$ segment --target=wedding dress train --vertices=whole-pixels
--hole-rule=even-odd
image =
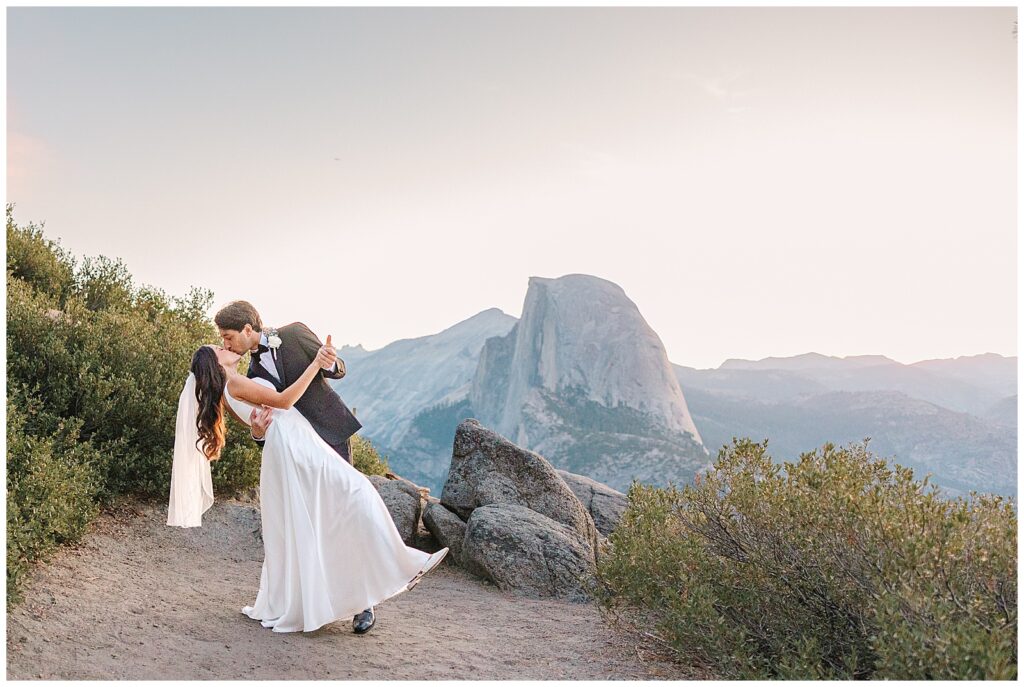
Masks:
[[[325,443],[299,411],[294,408],[274,411],[263,450],[260,479],[260,502],[265,559],[262,566],[258,593],[254,605],[243,607],[242,612],[276,632],[311,631],[337,620],[345,620],[410,588],[410,583],[416,584],[429,559],[434,566],[441,558],[405,545],[382,498],[369,480]],[[231,396],[225,389],[225,398],[237,415],[247,423],[253,406]],[[256,381],[271,386],[265,379]]]

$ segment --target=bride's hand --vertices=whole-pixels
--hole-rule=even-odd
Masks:
[[[318,352],[312,364],[319,368],[329,369],[333,366],[335,358],[329,353],[327,351],[325,347],[321,347]]]
[[[316,356],[312,363],[318,368],[325,370],[329,370],[333,368],[335,362],[338,358],[338,354],[335,352],[334,347],[331,343],[331,335],[327,334],[327,343],[320,347],[316,352]]]
[[[336,350],[332,344],[332,338],[329,334],[326,339],[326,343],[319,348],[318,353],[318,360],[320,361],[322,369],[329,370],[333,369],[337,361],[337,355]]]

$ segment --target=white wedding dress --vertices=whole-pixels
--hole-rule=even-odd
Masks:
[[[258,592],[254,605],[243,607],[242,612],[277,632],[311,631],[337,620],[349,620],[362,611],[404,591],[424,567],[432,555],[405,545],[382,498],[369,480],[337,454],[314,430],[306,418],[294,407],[288,410],[274,410],[263,450],[260,479],[260,502],[265,558],[262,567]],[[225,389],[225,398],[239,418],[247,423],[253,406],[230,395]],[[256,383],[271,385],[266,380],[256,379]]]

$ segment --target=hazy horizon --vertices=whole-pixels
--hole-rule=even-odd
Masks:
[[[268,325],[300,320],[336,342],[376,350],[393,341],[433,334],[492,306],[518,318],[529,277],[589,273],[620,285],[664,343],[672,363],[705,369],[731,358],[755,360],[814,352],[835,356],[884,355],[903,363],[992,352],[1015,357],[1017,344],[1017,76],[1016,7],[739,7],[73,8],[8,7],[7,195],[18,223],[46,222],[46,234],[75,254],[121,257],[136,280],[182,296],[191,285],[212,289],[216,307],[238,298],[253,301]]]

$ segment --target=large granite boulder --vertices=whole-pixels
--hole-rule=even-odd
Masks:
[[[597,548],[597,532],[591,515],[547,460],[534,452],[524,449],[483,426],[474,419],[466,419],[456,429],[449,475],[440,498],[442,503],[465,520],[469,520],[473,512],[483,506],[498,504],[512,504],[522,506],[565,526],[579,535],[592,551]]]
[[[467,527],[466,523],[440,503],[436,502],[428,502],[423,512],[423,522],[426,527],[435,538],[441,547],[448,547],[450,556],[457,564],[462,565],[462,549]]]
[[[391,479],[378,475],[372,475],[367,478],[378,491],[387,507],[404,542],[412,547],[417,541],[417,535],[422,509],[421,493],[419,487],[405,479]]]
[[[555,597],[582,603],[590,598],[585,588],[594,573],[595,553],[590,540],[575,529],[521,505],[506,503],[495,503],[474,508],[468,522],[462,553],[462,564],[469,572],[491,580],[501,589],[534,597]]]
[[[628,496],[588,477],[563,470],[555,470],[570,488],[590,514],[598,531],[603,535],[608,536],[617,525],[628,505]]]

